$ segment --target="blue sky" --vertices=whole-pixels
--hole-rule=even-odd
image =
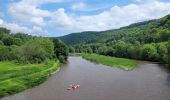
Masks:
[[[11,30],[12,33],[22,32],[33,35],[42,36],[60,36],[75,32],[88,31],[101,31],[110,29],[114,29],[131,24],[137,22],[153,19],[162,17],[170,13],[170,0],[0,0],[0,27],[5,27]]]

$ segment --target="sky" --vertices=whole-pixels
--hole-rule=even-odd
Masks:
[[[134,23],[154,19],[160,18],[170,13],[170,0],[0,0],[0,27],[4,27],[11,30],[12,33],[16,33],[20,32],[25,33],[32,35],[37,36],[53,37],[66,35],[70,33],[80,32],[85,31],[102,31],[106,30],[119,28]]]

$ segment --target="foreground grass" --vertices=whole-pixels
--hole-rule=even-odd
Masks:
[[[106,56],[95,54],[82,54],[82,57],[88,60],[103,64],[109,66],[114,67],[112,66],[120,68],[127,70],[131,70],[135,68],[136,66],[137,68],[137,64],[136,61],[128,59],[122,58],[118,58]]]
[[[32,64],[22,65],[18,65],[12,62],[0,62],[0,97],[1,97],[12,94],[22,91],[28,88],[30,88],[39,84],[46,80],[49,75],[53,72],[59,68],[59,61],[51,61],[41,64]]]

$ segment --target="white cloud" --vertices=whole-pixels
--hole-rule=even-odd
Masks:
[[[102,4],[97,4],[93,5],[87,4],[83,2],[79,2],[77,3],[73,3],[71,6],[71,10],[76,11],[81,11],[85,12],[83,11],[87,12],[92,11],[96,11],[104,9],[111,7],[111,5],[109,4],[104,4],[100,5]]]
[[[1,18],[0,20],[0,25],[4,24],[3,23],[3,20]]]
[[[10,26],[14,26],[9,28],[11,28],[15,31],[20,30],[26,31],[32,33],[39,33],[37,32],[44,33],[48,33],[40,28],[43,26],[56,28],[58,31],[63,32],[68,32],[91,31],[99,31],[117,28],[128,25],[132,23],[151,19],[159,18],[166,15],[170,13],[170,2],[164,2],[157,0],[135,0],[138,2],[133,4],[129,4],[125,6],[113,6],[110,10],[106,10],[95,15],[82,16],[71,13],[72,12],[66,13],[65,8],[61,8],[55,11],[52,11],[41,9],[41,4],[52,3],[56,3],[64,1],[65,0],[21,0],[21,1],[14,3],[10,5],[9,10],[10,14],[15,18],[24,22],[33,23],[33,25],[31,24],[33,26],[32,29],[28,29],[28,28],[15,25],[7,24]],[[94,8],[84,3],[80,2],[72,5],[71,8],[74,10],[85,11],[89,11],[89,8],[93,10],[93,12],[96,8],[94,6]],[[49,18],[49,21],[45,21],[45,18]]]
[[[52,20],[50,22],[58,28],[59,30],[72,32],[85,31],[98,31],[110,29],[117,28],[128,25],[132,23],[152,19],[159,18],[166,15],[170,13],[170,3],[166,2],[167,3],[155,0],[150,0],[146,2],[142,2],[138,4],[131,4],[124,6],[121,7],[117,6],[112,7],[109,11],[103,11],[103,12],[96,15],[86,16],[72,16],[66,13],[65,12],[65,11],[60,9],[52,16]]]
[[[40,26],[42,26],[46,25],[46,24],[43,19],[42,17],[33,17],[32,19],[31,17],[31,22],[32,22]]]
[[[43,28],[36,26],[32,26],[34,27],[30,28],[16,24],[17,23],[8,23],[4,21],[1,19],[0,20],[0,27],[4,27],[10,30],[11,30],[12,33],[18,33],[18,32],[30,34],[36,36],[47,36],[48,34],[48,32],[47,31],[42,29]]]
[[[48,32],[47,31],[42,29],[42,28],[37,26],[33,26],[32,30],[31,31],[33,32],[30,32],[35,34],[33,35],[40,36],[48,36]]]
[[[71,9],[76,10],[84,10],[88,7],[87,6],[85,3],[81,2],[80,3],[76,3],[71,6]]]
[[[24,4],[33,5],[37,5],[49,3],[53,3],[62,2],[64,0],[22,0],[21,2]]]
[[[71,22],[75,20],[71,18],[73,17],[71,17],[66,14],[64,9],[62,8],[59,9],[55,12],[54,12],[52,16],[52,21],[51,19],[50,24],[53,24],[51,25],[55,24],[57,27],[58,28],[66,28],[64,29],[71,27],[69,26],[73,26],[73,22]]]
[[[9,13],[15,18],[24,22],[32,23],[38,25],[45,25],[46,23],[45,24],[44,19],[45,17],[49,17],[51,16],[51,12],[50,12],[47,10],[43,10],[39,8],[39,5],[47,3],[53,3],[60,2],[63,0],[21,0],[20,2],[16,2],[11,4],[9,8]]]

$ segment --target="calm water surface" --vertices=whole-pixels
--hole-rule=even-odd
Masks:
[[[29,89],[25,91],[15,95],[3,98],[1,99],[4,100],[170,100],[170,70],[169,70],[162,66],[157,64],[145,63],[139,63],[139,67],[132,71],[124,71],[120,69],[116,68],[111,68],[100,64],[96,64],[83,59],[80,57],[69,57],[69,63],[61,68],[62,69],[47,80],[46,82],[32,89]],[[66,88],[71,84],[79,84],[80,86],[79,90],[73,91],[67,91]]]

